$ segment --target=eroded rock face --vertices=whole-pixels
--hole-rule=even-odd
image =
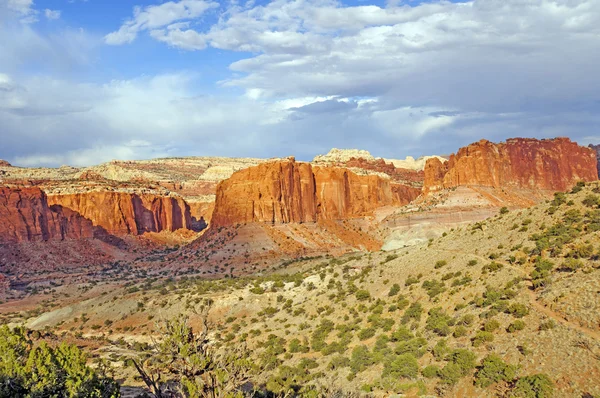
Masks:
[[[19,242],[24,241],[46,241],[52,239],[68,239],[91,238],[95,234],[91,221],[85,219],[78,214],[58,206],[49,207],[46,195],[38,188],[16,188],[0,187],[0,239]]]
[[[462,148],[445,163],[435,159],[428,160],[425,169],[424,191],[429,192],[445,188],[460,186],[514,187],[547,190],[568,190],[578,181],[593,181],[598,179],[598,174],[596,152],[592,149],[580,146],[566,138],[560,138],[545,140],[515,138],[499,144],[483,140]]]
[[[149,232],[173,231],[181,228],[192,229],[192,220],[190,214],[190,209],[186,202],[180,197],[165,197],[153,195],[134,194],[126,192],[99,191],[80,193],[48,196],[49,205],[59,205],[64,209],[68,209],[79,214],[92,222],[94,226],[100,227],[110,234],[117,235],[133,234],[137,235]]]
[[[313,167],[308,163],[298,163],[293,159],[266,163],[234,173],[231,178],[220,183],[217,189],[216,201],[211,224],[215,227],[256,222],[276,223],[309,222],[344,219],[366,215],[379,207],[389,205],[401,205],[409,202],[421,194],[419,189],[392,183],[389,179],[385,179],[374,175],[359,176],[344,168],[332,167]]]
[[[596,145],[594,145],[590,144],[589,147],[595,151],[596,151],[598,161],[597,163],[597,167],[598,173],[600,176],[600,144]]]

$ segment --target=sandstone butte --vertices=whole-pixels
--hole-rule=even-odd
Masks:
[[[428,159],[425,169],[424,193],[459,186],[511,187],[543,190],[564,191],[569,189],[578,181],[594,181],[598,179],[597,158],[593,149],[580,146],[566,138],[547,139],[543,140],[518,138],[514,138],[498,144],[483,140],[462,148],[447,161],[443,163],[438,159]]]
[[[71,239],[90,238],[94,236],[94,229],[91,221],[68,209],[64,209],[59,206],[49,206],[45,193],[38,188],[14,188],[0,187],[0,234],[0,238],[10,241],[45,241],[53,239]]]
[[[211,225],[216,228],[223,226],[256,222],[270,223],[315,222],[321,220],[336,220],[363,216],[369,214],[378,207],[389,205],[404,205],[415,199],[420,193],[420,189],[393,183],[389,180],[375,175],[358,175],[344,168],[312,166],[308,163],[297,162],[291,158],[287,160],[265,163],[236,172],[230,178],[219,183]]]
[[[57,205],[75,212],[92,222],[94,226],[100,227],[110,234],[115,235],[123,235],[127,234],[138,235],[148,232],[174,231],[181,228],[194,229],[193,220],[190,214],[190,207],[181,197],[161,196],[150,194],[135,194],[126,192],[110,191],[93,191],[89,192],[54,195],[48,195],[48,204]]]

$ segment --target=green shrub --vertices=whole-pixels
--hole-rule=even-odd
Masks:
[[[412,379],[417,377],[419,373],[419,368],[417,360],[412,354],[407,353],[398,356],[392,361],[388,363],[384,364],[384,367],[382,375],[383,377],[400,378],[408,378]]]
[[[556,324],[553,320],[549,320],[545,322],[540,323],[539,330],[541,331],[553,329],[556,325]]]
[[[365,340],[370,338],[374,336],[376,332],[376,331],[374,328],[370,327],[371,328],[367,328],[360,330],[358,334],[359,340]]]
[[[417,302],[414,302],[406,309],[401,321],[404,324],[408,323],[410,320],[419,321],[421,317],[423,310],[421,304]]]
[[[492,262],[486,265],[482,268],[484,272],[494,272],[498,271],[503,268],[503,264],[499,263],[495,261],[492,261]]]
[[[447,265],[447,261],[445,260],[438,260],[435,264],[434,268],[437,269],[441,268]]]
[[[518,379],[510,394],[510,398],[549,398],[553,396],[553,384],[550,378],[544,374],[534,374],[536,375],[526,376]]]
[[[506,364],[497,354],[490,354],[483,359],[480,367],[475,376],[475,385],[482,388],[485,388],[495,383],[502,381],[510,382],[516,377],[517,370],[517,366]]]
[[[525,327],[525,322],[519,319],[511,323],[507,329],[507,330],[509,333],[513,333],[517,331],[523,330]]]
[[[568,258],[563,261],[563,262],[561,266],[561,270],[569,272],[574,272],[583,267],[583,263],[581,261],[574,258]]]
[[[455,338],[459,338],[464,336],[467,334],[467,330],[464,326],[460,325],[458,326],[456,326],[453,333],[453,337]]]
[[[394,352],[399,355],[406,354],[410,354],[418,358],[422,357],[426,353],[427,341],[425,338],[417,337],[407,341],[400,342],[395,346]]]
[[[366,290],[357,290],[355,294],[357,300],[362,301],[368,300],[371,296],[369,292]]]
[[[400,327],[400,328],[393,332],[391,336],[391,340],[395,342],[407,341],[410,340],[415,337],[413,333],[409,331],[406,327]]]
[[[443,360],[450,352],[451,351],[449,347],[448,348],[446,339],[440,339],[433,348],[432,351],[433,354],[435,359],[439,361]]]
[[[306,353],[310,351],[310,348],[306,345],[302,345],[299,339],[295,338],[289,342],[289,352],[292,353]]]
[[[498,321],[494,319],[491,319],[484,324],[483,329],[484,331],[488,332],[492,332],[496,330],[500,327],[500,325]]]
[[[10,329],[4,325],[0,330],[0,386],[0,397],[97,397],[116,398],[120,397],[119,387],[115,380],[105,375],[102,368],[95,370],[87,366],[85,354],[76,346],[62,343],[56,347],[51,347],[44,342],[34,345],[27,336],[25,329],[21,328]]]
[[[438,374],[443,384],[454,385],[459,381],[462,376],[460,368],[457,364],[450,362],[445,365],[439,372]]]
[[[440,370],[441,369],[437,366],[433,365],[429,365],[424,368],[423,368],[421,372],[423,376],[427,378],[431,378],[438,377]]]
[[[393,284],[389,291],[388,296],[391,297],[397,295],[400,291],[400,285],[396,283],[394,284]]]
[[[432,331],[437,334],[441,336],[445,336],[450,335],[451,331],[449,323],[453,319],[448,315],[439,307],[436,307],[431,309],[428,313],[428,318],[426,322],[426,329]]]
[[[355,374],[364,370],[375,363],[373,356],[367,347],[363,345],[355,347],[352,352],[350,362],[350,368]]]
[[[475,336],[472,340],[472,342],[474,347],[478,347],[482,345],[487,342],[490,342],[494,340],[494,336],[491,332],[481,331],[477,331]]]
[[[327,367],[330,370],[334,370],[343,368],[351,366],[350,365],[350,359],[344,356],[340,355],[337,355],[332,358]]]
[[[445,285],[443,282],[435,280],[428,280],[424,282],[423,282],[422,286],[426,291],[430,298],[433,298],[438,295],[444,292],[445,290]]]
[[[510,314],[517,318],[521,318],[527,315],[528,315],[529,311],[528,307],[524,304],[518,303],[513,303],[507,308],[506,313]]]

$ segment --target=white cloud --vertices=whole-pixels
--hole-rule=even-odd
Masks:
[[[49,20],[55,20],[59,19],[61,15],[61,11],[59,10],[55,10],[45,9],[44,13],[45,17]]]
[[[133,17],[103,39],[110,44],[133,42],[140,32],[146,32],[153,38],[178,49],[199,50],[209,47],[230,51],[251,52],[230,66],[230,77],[205,90],[207,79],[185,72],[85,84],[56,77],[55,69],[86,66],[94,59],[90,37],[83,32],[43,35],[27,24],[11,30],[0,23],[0,157],[22,164],[88,164],[116,158],[139,158],[192,155],[277,156],[295,155],[306,160],[333,147],[360,147],[387,158],[447,153],[480,138],[499,140],[512,136],[547,137],[565,135],[591,143],[600,127],[600,70],[600,0],[477,0],[460,4],[446,1],[421,3],[401,2],[399,6],[346,6],[331,0],[275,0],[269,3],[229,2],[213,26],[202,25],[208,10],[218,7],[214,2],[183,0],[136,8]],[[25,71],[30,65],[52,66],[30,78]]]
[[[218,3],[212,1],[196,0],[182,0],[178,1],[169,1],[161,4],[144,7],[134,7],[134,17],[124,23],[117,31],[109,33],[105,37],[105,43],[113,45],[118,45],[133,42],[140,31],[150,30],[150,31],[165,27],[177,21],[189,20],[198,18],[210,9],[218,7]],[[174,35],[175,43],[182,44],[183,42],[177,40],[177,35]],[[166,37],[163,35],[155,35],[158,39]]]
[[[30,14],[32,12],[32,8],[34,4],[33,0],[3,0],[5,3],[8,9],[10,9],[24,15]]]

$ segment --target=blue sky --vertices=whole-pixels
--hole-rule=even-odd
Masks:
[[[514,136],[539,137],[568,136],[582,144],[600,143],[600,0],[479,0],[458,2],[293,0],[255,1],[172,0],[168,1],[0,0],[0,157],[20,166],[88,165],[115,159],[136,159],[166,156],[294,156],[307,160],[334,147],[368,149],[376,156],[392,158],[449,153],[483,137],[497,142]]]

